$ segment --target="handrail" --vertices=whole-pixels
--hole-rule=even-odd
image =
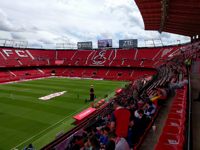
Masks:
[[[187,68],[188,80],[188,112],[187,127],[187,133],[186,140],[187,138],[186,148],[187,150],[191,150],[193,146],[192,143],[192,133],[191,128],[192,130],[191,126],[192,122],[192,106],[191,91],[191,83],[189,71],[189,68]]]

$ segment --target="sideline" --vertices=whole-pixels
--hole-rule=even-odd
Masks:
[[[58,78],[59,80],[59,78],[74,79],[78,79],[93,80],[105,80],[102,78],[86,78],[76,77],[72,77],[58,76],[48,76],[44,77],[40,77],[31,79],[25,79],[16,81],[12,81],[4,82],[0,83],[1,84],[8,84],[17,83],[31,81],[42,79],[54,78]]]

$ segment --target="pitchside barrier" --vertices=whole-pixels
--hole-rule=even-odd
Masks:
[[[78,114],[72,117],[76,120],[75,123],[76,124],[78,124],[86,119],[92,115],[96,110],[95,108],[90,107],[84,110]]]
[[[96,110],[96,108],[90,107],[86,109],[72,117],[76,120],[75,123],[76,124],[78,124],[86,119],[92,115]],[[95,105],[99,104],[97,105],[100,106],[106,102],[104,101],[106,100],[102,99]],[[116,90],[115,93],[116,94],[117,94],[121,93],[123,89],[120,88]]]

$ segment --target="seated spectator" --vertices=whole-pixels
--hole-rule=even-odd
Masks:
[[[144,114],[150,117],[154,114],[156,110],[156,106],[150,101],[146,103]]]
[[[115,141],[113,140],[109,140],[106,146],[105,145],[105,150],[115,150]]]
[[[178,89],[183,88],[184,85],[188,84],[188,80],[186,79],[184,80],[179,82],[171,83],[169,84],[169,88],[172,89]]]
[[[79,149],[84,146],[83,140],[81,136],[76,136],[74,140],[75,140],[75,145],[74,149],[77,149],[78,150],[79,147]]]
[[[94,134],[92,137],[91,135],[88,139],[87,144],[88,144],[86,148],[84,149],[89,150],[100,150],[100,144],[98,140]]]
[[[154,95],[152,95],[151,94],[150,99],[153,103],[153,104],[157,106],[158,105],[162,105],[164,100],[166,100],[168,96],[168,90],[166,88],[162,87],[154,89],[155,91]]]
[[[109,136],[109,141],[107,145],[106,146],[106,150],[130,150],[129,146],[126,140],[124,140],[126,139],[122,137],[118,137],[115,133],[110,133]],[[115,142],[115,146],[114,144]]]
[[[108,135],[110,131],[110,128],[106,127],[101,130],[101,135],[99,139],[100,143],[100,144],[105,145],[108,143]]]
[[[168,95],[167,90],[166,88],[162,87],[161,88],[157,88],[157,93],[159,97],[159,100],[166,100]]]
[[[128,130],[130,119],[130,115],[131,115],[129,110],[121,106],[120,107],[119,101],[115,101],[114,104],[114,111],[112,115],[111,121],[111,125],[110,125],[112,132],[115,128],[115,132],[118,137],[122,137],[126,138],[128,134]]]
[[[136,103],[138,104],[138,108],[142,108],[144,105],[144,101],[142,100],[140,100]]]
[[[138,112],[138,111],[137,109],[134,113],[134,117],[137,118],[141,117],[140,116]]]

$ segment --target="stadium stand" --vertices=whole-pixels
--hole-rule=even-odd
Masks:
[[[183,46],[178,46],[162,48],[148,49],[149,48],[122,50],[124,49],[100,50],[48,50],[28,49],[24,49],[16,48],[18,49],[4,47],[0,48],[0,56],[1,68],[11,68],[8,76],[2,76],[1,82],[15,81],[20,79],[35,78],[35,77],[50,76],[53,70],[59,76],[78,77],[99,78],[121,80],[132,80],[137,78],[141,76],[141,74],[146,74],[151,75],[155,73],[155,69],[165,62],[160,58],[166,59],[177,53],[181,49],[186,49],[187,45]],[[32,69],[32,71],[27,68],[23,68],[27,70],[27,74],[23,73],[23,78],[21,74],[17,73],[13,73],[13,67],[38,67]],[[152,69],[146,72],[148,73],[140,73],[142,71],[146,70],[146,68]],[[136,70],[133,68],[145,68],[141,70]],[[63,68],[58,69],[58,66],[63,66]],[[53,69],[43,67],[49,66]],[[84,69],[80,66],[88,66],[84,68]],[[64,66],[68,66],[68,68],[64,68]],[[123,67],[119,69],[116,67]],[[146,54],[150,50],[152,51]],[[102,68],[104,67],[110,67],[108,68]],[[39,73],[35,73],[39,70]],[[4,70],[7,72],[7,69]]]
[[[162,103],[167,99],[167,95],[176,89],[176,94],[163,130],[155,149],[159,149],[162,147],[165,149],[181,149],[184,147],[186,138],[185,132],[187,108],[187,94],[188,90],[184,76],[187,74],[184,62],[187,59],[193,59],[194,55],[200,50],[199,42],[196,43],[179,46],[157,48],[149,49],[146,48],[134,50],[136,49],[125,50],[121,49],[103,50],[43,50],[22,49],[2,48],[0,50],[2,65],[0,73],[0,82],[6,82],[45,77],[54,76],[76,77],[85,78],[98,78],[112,80],[124,80],[131,81],[129,85],[124,88],[120,93],[116,93],[115,97],[103,103],[96,108],[92,115],[88,116],[85,120],[81,121],[76,127],[44,147],[42,149],[54,149],[58,150],[65,149],[72,149],[76,147],[83,147],[87,145],[92,135],[93,140],[98,140],[102,141],[97,146],[104,148],[112,143],[112,139],[116,136],[110,133],[110,124],[112,120],[113,106],[113,102],[119,101],[120,105],[131,112],[131,119],[127,137],[125,137],[129,146],[134,149],[138,149],[142,143],[152,126],[159,112],[162,107]],[[61,61],[58,65],[55,61]]]
[[[122,50],[124,49],[102,50],[53,50],[23,49],[17,48],[19,49],[9,48],[0,48],[0,55],[1,67],[8,67],[31,66],[49,66],[56,65],[55,62],[57,60],[64,60],[64,62],[58,65],[79,66],[103,66],[122,67],[120,66],[127,67],[137,67],[156,68],[156,66],[152,65],[161,59],[166,59],[176,53],[181,49],[185,49],[185,46],[173,46],[175,47],[158,48],[154,49],[148,48],[134,49]],[[151,52],[147,52],[151,50]]]

